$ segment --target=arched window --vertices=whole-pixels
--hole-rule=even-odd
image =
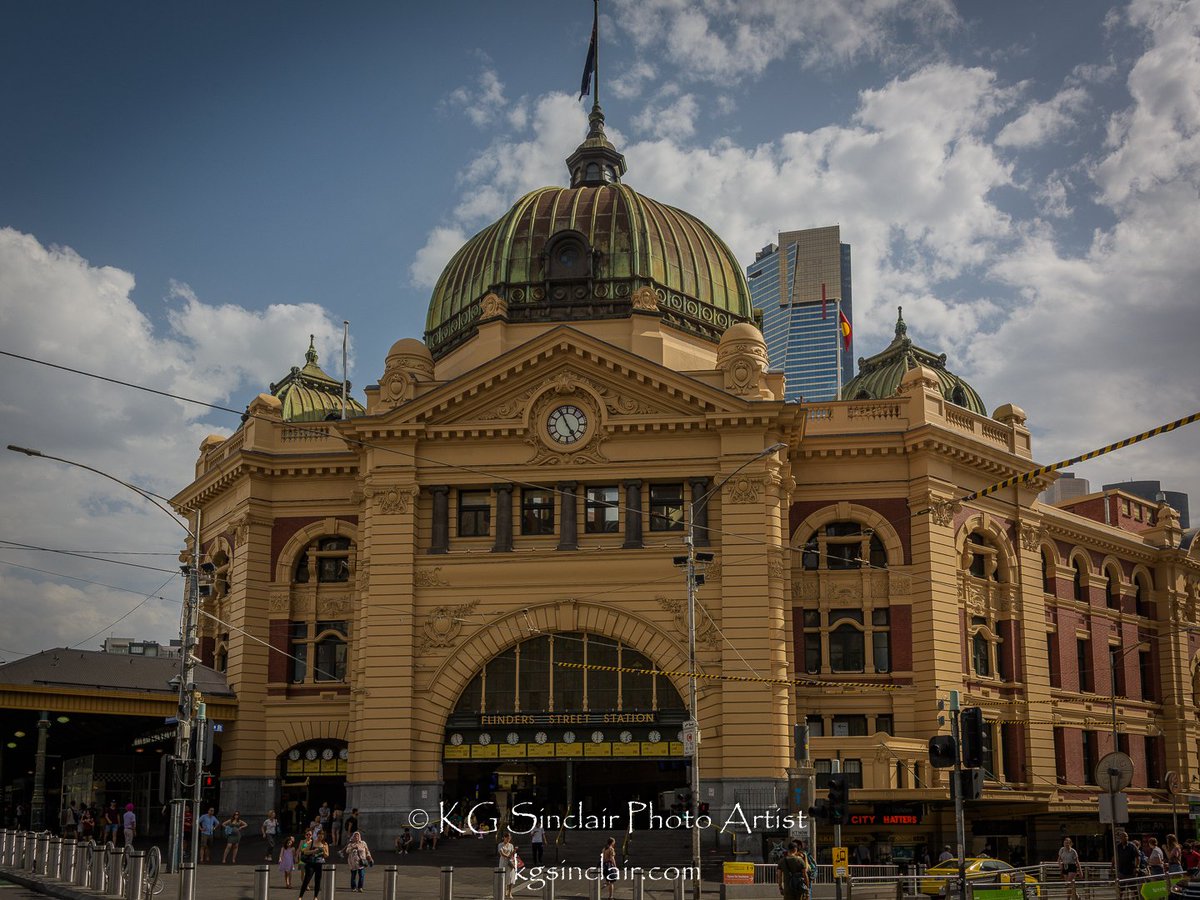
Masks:
[[[1153,613],[1152,605],[1150,601],[1149,590],[1145,583],[1143,575],[1139,574],[1134,578],[1135,600],[1135,605],[1136,611],[1139,616],[1152,617]]]
[[[983,633],[977,631],[972,638],[972,661],[975,674],[981,677],[991,677],[992,672],[990,658],[990,648],[989,643]]]
[[[346,621],[325,621],[316,623],[315,660],[313,675],[314,681],[345,681],[347,673],[347,647],[346,638],[348,627]]]
[[[802,565],[805,570],[827,569],[832,570],[860,569],[865,558],[871,568],[886,568],[888,564],[886,550],[882,540],[873,530],[853,521],[839,521],[829,523],[818,529],[804,542],[802,554]]]
[[[967,404],[967,398],[965,392],[962,387],[959,385],[953,389],[950,401],[956,405],[965,407]]]
[[[588,181],[594,181],[599,180],[600,172],[599,164],[594,163],[589,163],[586,167],[586,177]]]
[[[974,577],[994,581],[1001,581],[1000,560],[999,551],[989,537],[982,532],[976,531],[969,535],[966,546],[967,564],[968,573]]]
[[[1106,607],[1110,609],[1120,609],[1120,603],[1118,589],[1118,575],[1111,566],[1105,569],[1105,581],[1104,586]]]
[[[863,672],[865,667],[865,646],[862,611],[854,609],[830,610],[829,619],[832,626],[829,632],[829,647],[830,667],[833,672]]]
[[[350,580],[350,560],[352,548],[351,539],[343,536],[329,536],[316,539],[298,556],[293,573],[293,583],[307,583],[313,579],[320,583],[344,583]]]
[[[1073,573],[1073,595],[1075,600],[1082,602],[1086,602],[1088,600],[1084,583],[1084,576],[1082,564],[1077,557],[1072,561]]]
[[[1041,556],[1042,577],[1044,593],[1050,594],[1054,594],[1056,589],[1054,573],[1055,567],[1049,551],[1043,549]]]

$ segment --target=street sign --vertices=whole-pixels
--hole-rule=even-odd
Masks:
[[[681,731],[684,755],[690,757],[695,755],[697,746],[699,742],[699,729],[696,720],[688,720],[683,723],[683,727]]]
[[[754,884],[755,866],[754,862],[724,862],[723,867],[723,884]]]
[[[835,878],[843,878],[848,876],[848,848],[844,847],[833,847],[832,850],[832,856],[833,874]]]
[[[1103,793],[1099,795],[1099,820],[1102,824],[1127,823],[1129,820],[1127,795],[1123,793],[1108,794]]]

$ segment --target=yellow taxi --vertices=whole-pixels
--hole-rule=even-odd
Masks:
[[[1026,896],[1040,896],[1040,889],[1036,886],[1037,880],[1033,876],[1018,871],[1003,861],[986,857],[965,859],[967,880],[975,886],[996,885],[1026,886]],[[928,868],[920,883],[920,893],[932,897],[942,897],[957,890],[958,866],[957,858]]]

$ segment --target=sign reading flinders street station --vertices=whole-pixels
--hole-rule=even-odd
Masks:
[[[656,713],[590,713],[535,713],[485,714],[478,717],[479,732],[470,735],[457,731],[449,733],[443,748],[443,758],[448,761],[509,758],[554,759],[619,758],[683,758],[683,745],[678,735],[665,735],[656,728],[645,728],[657,724]],[[530,731],[530,727],[547,726],[547,730]],[[593,728],[576,733],[572,727]],[[641,726],[636,732],[624,726]],[[489,729],[499,729],[494,735]]]

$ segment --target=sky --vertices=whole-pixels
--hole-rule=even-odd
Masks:
[[[1200,410],[1200,0],[1011,0],[601,0],[599,91],[610,134],[628,158],[627,184],[710,223],[745,264],[780,231],[837,224],[853,251],[855,355],[870,356],[888,343],[900,305],[911,336],[975,385],[989,409],[1013,402],[1028,413],[1039,464],[1075,455]],[[238,410],[302,360],[312,333],[325,370],[339,377],[342,321],[350,321],[349,377],[357,393],[379,378],[394,340],[422,335],[431,287],[453,251],[530,189],[567,182],[563,160],[585,135],[588,104],[577,95],[592,19],[588,0],[393,2],[111,3],[9,0],[0,10],[0,350]],[[177,635],[182,587],[175,566],[184,531],[135,494],[82,469],[7,453],[0,455],[0,661],[54,646],[96,648],[107,635],[166,640]],[[201,439],[237,428],[237,416],[0,355],[0,443],[34,447],[169,496],[190,481]],[[1189,493],[1200,516],[1200,424],[1074,468],[1094,485],[1136,477]]]

